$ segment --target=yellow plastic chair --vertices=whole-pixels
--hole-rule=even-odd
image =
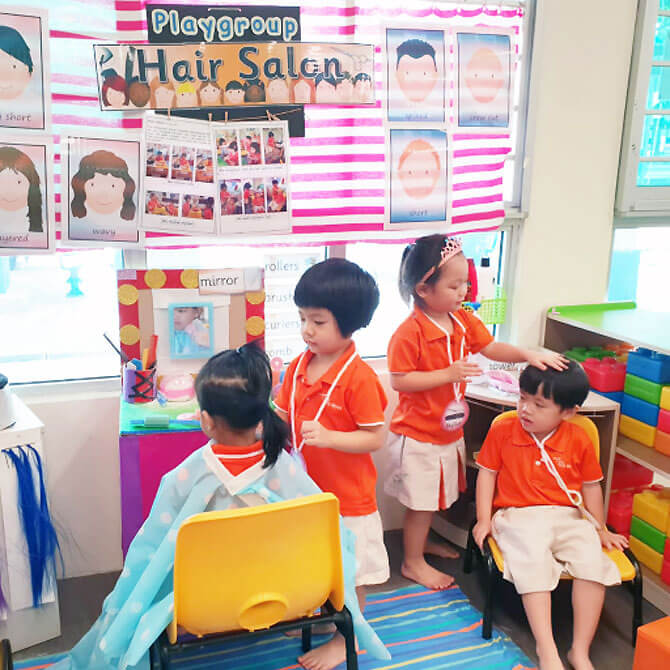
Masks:
[[[192,516],[181,525],[177,536],[174,569],[174,613],[172,622],[151,648],[151,668],[167,668],[170,657],[194,646],[200,648],[226,639],[301,627],[303,650],[308,651],[311,645],[311,624],[333,622],[346,639],[347,670],[358,670],[352,618],[344,603],[344,589],[339,524],[339,502],[332,493],[322,493],[293,500],[239,509],[204,513]],[[178,627],[195,636],[196,640],[178,641]],[[314,615],[322,607],[322,614]]]
[[[492,633],[492,609],[495,586],[504,573],[504,560],[499,547],[492,536],[487,537],[484,546],[483,556],[479,551],[472,533],[476,520],[474,520],[469,529],[464,561],[464,572],[471,573],[474,556],[482,558],[486,569],[486,590],[483,616],[482,637],[489,640]],[[642,574],[637,560],[630,550],[607,550],[603,548],[604,552],[613,560],[619,570],[622,583],[627,583],[633,594],[632,644],[635,645],[638,627],[642,624],[642,603],[643,581]],[[599,459],[599,435],[595,424],[587,416],[577,415],[569,420],[584,429],[593,444],[597,459]],[[518,415],[516,410],[504,412],[495,417],[492,425],[505,418]],[[571,575],[564,572],[560,579],[572,579]]]

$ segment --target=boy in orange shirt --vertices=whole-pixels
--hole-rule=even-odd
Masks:
[[[374,279],[357,265],[343,259],[332,258],[311,267],[303,274],[295,289],[294,298],[300,314],[302,337],[309,348],[289,365],[281,388],[275,400],[275,407],[291,426],[293,451],[303,458],[307,472],[323,491],[332,492],[338,497],[343,520],[356,536],[356,589],[361,608],[365,602],[365,585],[383,583],[389,578],[389,566],[376,499],[376,472],[371,453],[383,445],[384,410],[388,402],[376,374],[356,353],[351,334],[368,325],[379,302],[379,291]],[[330,670],[345,660],[344,638],[337,632],[328,643],[300,657],[299,662],[307,669]]]
[[[588,654],[604,602],[605,586],[620,583],[620,574],[615,565],[602,551],[602,547],[622,549],[628,545],[626,537],[607,531],[600,482],[603,477],[592,442],[582,428],[568,421],[588,396],[589,384],[585,373],[577,363],[570,361],[566,370],[540,369],[530,365],[521,373],[518,415],[499,421],[491,427],[477,459],[480,469],[477,482],[477,522],[473,530],[474,539],[481,548],[487,535],[492,534],[502,551],[505,566],[504,577],[513,583],[520,594],[537,647],[541,670],[558,670],[563,668],[552,633],[551,614],[551,594],[564,570],[574,577],[572,598],[574,614],[573,642],[567,657],[574,670],[594,670]]]

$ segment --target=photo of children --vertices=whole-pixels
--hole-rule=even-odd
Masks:
[[[152,191],[147,194],[145,212],[152,215],[159,216],[179,216],[179,193],[172,193],[156,191]]]
[[[195,181],[205,183],[214,183],[214,170],[212,152],[206,149],[196,149],[196,162]]]
[[[140,164],[140,146],[138,141],[131,141],[100,138],[68,137],[66,142],[68,159],[68,179],[70,186],[67,239],[73,241],[101,241],[138,243],[137,191],[139,183]]]
[[[509,127],[509,117],[511,78],[511,41],[509,35],[481,33],[459,33],[457,37],[458,45],[458,126],[463,127]]]
[[[0,249],[18,247],[28,249],[47,250],[49,246],[48,215],[47,209],[49,201],[47,194],[46,163],[47,147],[42,145],[16,144],[12,145],[4,144],[0,146]]]
[[[242,206],[242,182],[238,179],[221,181],[219,187],[221,214],[223,216],[239,215],[243,213]]]
[[[281,177],[274,178],[268,178],[266,182],[268,209],[268,213],[287,212],[287,196],[285,178]]]
[[[13,128],[46,129],[48,125],[47,120],[48,102],[43,92],[49,90],[45,75],[49,65],[45,61],[41,46],[48,43],[49,36],[46,27],[46,12],[31,9],[30,13],[22,14],[7,12],[0,12],[0,99],[1,104],[0,119],[0,127]]]
[[[243,212],[245,215],[252,214],[260,214],[266,212],[264,178],[253,178],[246,181],[243,186],[243,192],[242,196],[243,202]]]
[[[185,147],[176,145],[172,148],[171,159],[171,179],[182,181],[193,181],[194,154],[194,149],[191,147]]]
[[[156,144],[148,143],[146,147],[146,176],[150,177],[167,178],[169,171],[168,159],[170,154],[168,146],[161,144]]]
[[[191,303],[187,304],[169,304],[169,322],[170,358],[205,358],[213,354],[214,339],[213,334],[213,303]]]
[[[236,130],[222,130],[217,132],[216,140],[217,154],[217,165],[220,167],[236,167],[240,165],[239,154],[239,147]]]
[[[194,195],[187,194],[183,196],[181,211],[181,216],[185,218],[202,219],[212,220],[214,217],[214,197],[210,196]]]
[[[283,132],[282,128],[263,128],[262,131],[265,159],[265,164],[281,164],[285,163],[285,150]]]
[[[445,131],[426,129],[391,129],[390,134],[391,160],[389,164],[390,174],[390,223],[405,223],[446,221],[447,213],[447,136]]]
[[[445,92],[444,31],[427,30],[386,29],[387,88],[387,115],[389,121],[406,122],[420,121],[425,122],[445,122]]]
[[[240,147],[241,165],[246,166],[251,166],[263,164],[263,156],[261,134],[258,128],[242,128],[239,133],[240,137]]]

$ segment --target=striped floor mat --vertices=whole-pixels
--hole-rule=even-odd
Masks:
[[[359,657],[360,670],[387,670],[405,668],[412,670],[443,669],[529,670],[534,666],[518,647],[505,635],[495,629],[490,640],[481,638],[481,614],[470,605],[467,598],[459,588],[453,587],[445,591],[432,591],[420,586],[412,586],[368,596],[366,616],[388,648],[393,658],[389,661],[376,661],[363,653]],[[295,659],[300,652],[298,639],[275,635],[267,635],[250,644],[243,644],[238,641],[222,644],[219,649],[209,648],[207,652],[180,659],[172,666],[181,670],[207,670],[217,668],[230,668],[236,670],[296,670],[300,668]],[[60,657],[34,659],[15,664],[16,670],[43,670]],[[324,638],[314,635],[314,643],[319,644]]]

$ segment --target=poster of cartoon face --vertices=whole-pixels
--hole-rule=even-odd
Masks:
[[[106,137],[90,137],[66,136],[63,143],[67,156],[67,182],[69,186],[66,230],[64,237],[71,242],[92,242],[119,243],[126,247],[136,245],[140,243],[138,198],[140,193],[141,151],[139,137],[134,140],[111,139]]]
[[[391,129],[390,134],[390,207],[389,220],[390,224],[399,224],[423,222],[447,222],[447,135],[445,131],[429,129]]]
[[[387,116],[389,121],[402,122],[445,122],[445,47],[443,31],[433,30],[417,30],[388,28],[386,32],[387,90]]]
[[[53,249],[53,234],[50,185],[52,182],[49,177],[52,149],[45,139],[41,144],[0,142],[0,255],[15,253],[18,248],[22,254]]]
[[[458,127],[508,127],[510,119],[511,75],[511,42],[510,35],[481,33],[457,33],[458,51]]]
[[[8,11],[9,7],[0,12],[0,127],[47,130],[50,126],[48,42],[49,37],[47,17],[47,12],[36,9]]]

